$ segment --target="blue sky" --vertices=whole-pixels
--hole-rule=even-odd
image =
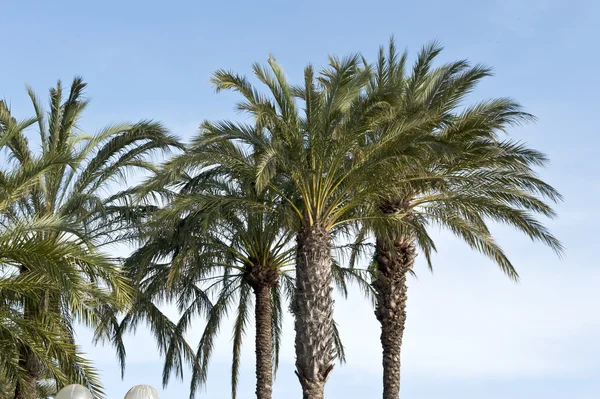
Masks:
[[[600,262],[595,253],[599,215],[600,170],[595,158],[600,142],[596,117],[600,109],[599,34],[600,3],[589,1],[528,0],[484,1],[254,1],[204,2],[182,1],[1,1],[0,25],[3,29],[2,60],[0,67],[0,97],[9,101],[15,114],[25,117],[32,114],[23,86],[29,82],[41,95],[60,78],[67,85],[74,75],[84,75],[92,101],[81,127],[93,131],[111,122],[147,118],[160,120],[181,137],[189,138],[202,120],[238,117],[232,110],[235,95],[216,94],[208,82],[211,72],[221,67],[248,74],[252,61],[265,61],[270,52],[283,64],[291,80],[297,81],[306,62],[322,65],[328,54],[342,55],[360,51],[371,58],[393,33],[399,45],[414,54],[425,42],[438,38],[446,46],[442,60],[465,58],[493,66],[496,74],[480,86],[473,97],[514,96],[540,119],[538,123],[512,130],[511,135],[548,154],[553,163],[541,174],[565,195],[565,202],[557,207],[560,219],[548,223],[568,248],[562,261],[541,245],[535,245],[509,229],[497,228],[497,236],[523,275],[521,284],[510,283],[491,263],[445,233],[440,233],[434,274],[430,274],[421,262],[417,264],[418,279],[410,282],[408,322],[404,346],[402,391],[405,398],[592,399],[600,392],[600,345],[597,338],[600,334]],[[379,330],[369,305],[354,291],[348,301],[337,300],[336,315],[347,347],[348,364],[335,370],[327,388],[328,397],[365,398],[381,396]],[[125,381],[121,381],[111,348],[92,347],[87,330],[79,332],[79,340],[101,370],[109,399],[119,399],[134,384],[147,383],[160,388],[160,358],[147,332],[142,329],[128,340],[129,362]],[[208,384],[201,397],[226,398],[229,392],[230,330],[225,328],[216,349]],[[293,332],[288,318],[281,366],[275,386],[275,398],[299,397],[299,385],[293,373]],[[245,345],[239,398],[253,398],[254,387],[252,335]],[[164,399],[187,397],[187,384],[174,382],[161,392]],[[203,327],[199,320],[189,337],[194,345]]]

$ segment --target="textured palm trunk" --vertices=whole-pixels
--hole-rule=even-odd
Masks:
[[[400,390],[401,347],[406,318],[406,308],[407,292],[406,277],[413,267],[416,254],[414,241],[410,238],[400,238],[394,240],[394,248],[389,248],[383,240],[377,239],[376,246],[376,260],[378,268],[377,277],[373,284],[377,299],[375,314],[381,325],[381,334],[380,338],[383,351],[383,399],[398,399]]]
[[[304,229],[298,236],[296,279],[296,291],[294,303],[295,327],[296,371],[302,387],[304,399],[322,399],[324,395],[324,388],[334,364],[333,306],[334,304],[331,285],[332,279],[331,237],[325,229],[317,225]]]
[[[15,388],[14,399],[35,399],[37,390],[37,382],[41,374],[40,364],[36,356],[29,352],[26,348],[22,347],[19,352],[19,364],[22,369],[25,370],[25,376],[23,380],[17,383]],[[36,305],[27,300],[24,305],[24,310],[23,317],[26,319],[30,319],[35,317],[39,314],[40,310]],[[28,272],[27,268],[22,267],[19,273],[23,274]],[[46,301],[43,301],[43,305],[46,306]]]
[[[32,371],[31,361],[35,362],[35,360],[30,358],[29,360],[21,360],[20,362],[21,366],[27,370],[27,374],[23,382],[18,382],[16,386],[15,392],[14,399],[35,399],[36,397],[37,381],[39,377],[34,371]]]
[[[272,395],[273,374],[272,355],[272,321],[270,297],[270,286],[266,284],[259,284],[254,288],[256,300],[255,305],[256,339],[255,345],[256,355],[256,391],[257,399],[271,399]]]

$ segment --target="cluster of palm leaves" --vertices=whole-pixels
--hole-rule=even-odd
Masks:
[[[262,92],[247,78],[225,70],[216,71],[212,80],[217,90],[233,90],[243,97],[236,108],[249,116],[247,122],[206,121],[190,144],[183,147],[157,123],[111,126],[93,137],[77,133],[76,120],[86,104],[81,98],[82,82],[76,79],[67,100],[61,103],[61,87],[52,90],[48,122],[32,92],[36,118],[16,122],[4,105],[0,108],[1,146],[9,151],[11,169],[1,172],[0,253],[4,274],[0,283],[2,322],[0,330],[2,389],[13,391],[15,398],[31,398],[36,385],[82,382],[102,394],[93,369],[79,354],[72,335],[73,322],[80,321],[95,329],[97,337],[114,343],[124,372],[126,357],[123,336],[145,322],[152,330],[164,358],[163,384],[191,369],[190,397],[206,382],[210,357],[223,320],[233,318],[232,397],[236,396],[242,340],[254,314],[256,362],[256,394],[259,399],[272,398],[273,377],[278,364],[284,308],[294,316],[296,371],[305,399],[323,398],[325,385],[337,360],[344,361],[343,348],[334,319],[334,286],[346,294],[348,282],[357,283],[374,302],[376,319],[380,322],[383,354],[383,398],[400,397],[400,353],[406,316],[407,278],[412,273],[418,250],[430,266],[435,244],[429,233],[432,227],[444,227],[495,262],[511,278],[518,279],[517,272],[490,232],[490,223],[505,223],[560,252],[563,247],[535,216],[555,217],[550,203],[560,200],[560,194],[537,176],[535,169],[547,163],[547,157],[523,144],[500,136],[510,128],[534,119],[514,100],[502,98],[464,104],[478,82],[491,74],[489,68],[462,60],[435,66],[441,47],[435,43],[424,47],[409,67],[406,53],[398,53],[392,40],[372,64],[359,55],[330,59],[326,67],[318,71],[307,65],[301,85],[291,85],[277,61],[271,57],[266,65],[253,64],[254,78],[267,89]],[[141,185],[121,191],[108,184],[133,167],[151,174]],[[125,241],[136,247],[127,259],[111,259],[100,250],[103,245]],[[33,155],[21,131],[38,121],[42,153]],[[146,159],[150,152],[178,148],[181,152],[158,167]],[[199,317],[207,321],[196,349],[184,337]],[[173,321],[160,309],[163,304],[175,305],[180,316]],[[348,263],[334,255],[339,247],[349,251]],[[373,260],[366,268],[359,268],[356,261],[365,255]]]

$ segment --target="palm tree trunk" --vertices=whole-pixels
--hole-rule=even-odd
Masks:
[[[39,359],[25,347],[21,347],[19,354],[19,364],[25,372],[24,380],[18,381],[15,388],[14,399],[35,399],[37,388],[37,382],[41,374]],[[35,304],[28,300],[26,300],[24,304],[24,310],[23,317],[26,319],[31,319],[35,317],[39,314],[40,310]],[[27,268],[22,267],[19,274],[23,274],[28,272]]]
[[[28,370],[27,369],[27,374],[25,377],[25,381],[18,381],[15,390],[15,399],[35,399],[35,395],[37,386],[37,382],[38,376],[35,375]],[[27,368],[27,362],[20,362],[23,367]]]
[[[332,278],[331,238],[328,232],[320,226],[316,225],[305,228],[298,236],[296,279],[296,290],[293,309],[295,318],[295,327],[296,371],[302,387],[304,399],[323,399],[325,384],[334,365],[333,302],[331,282]]]
[[[18,381],[15,390],[14,399],[36,399],[37,381],[40,375],[37,371],[38,367],[36,367],[37,361],[32,355],[29,355],[22,350],[20,364],[26,371],[24,381]]]
[[[409,238],[397,238],[394,243],[394,249],[390,250],[383,240],[377,238],[376,247],[376,260],[378,268],[377,277],[373,284],[377,299],[375,314],[381,325],[381,334],[380,338],[383,351],[383,399],[398,399],[400,390],[401,347],[406,318],[406,309],[407,291],[406,278],[413,266],[416,255],[415,242]]]
[[[23,380],[17,382],[14,395],[14,399],[35,399],[37,391],[37,383],[41,373],[39,361],[36,356],[31,353],[25,348],[21,348],[20,355],[19,365],[25,370],[25,374]]]
[[[266,284],[258,284],[254,289],[256,298],[255,307],[256,339],[255,345],[256,355],[256,391],[257,399],[271,399],[272,395],[273,376],[272,353],[272,329],[270,291],[270,286]]]

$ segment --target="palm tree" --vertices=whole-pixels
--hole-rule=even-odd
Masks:
[[[186,173],[159,191],[171,200],[165,207],[154,214],[151,224],[146,226],[148,233],[142,238],[146,243],[130,257],[131,274],[139,283],[143,292],[154,300],[176,300],[182,315],[175,328],[185,330],[195,315],[206,313],[208,320],[197,350],[190,391],[193,398],[199,384],[205,383],[214,340],[222,320],[236,303],[236,310],[233,340],[232,397],[236,397],[242,339],[247,329],[251,302],[254,296],[255,309],[257,398],[271,398],[274,366],[272,358],[278,358],[281,327],[283,298],[280,281],[289,282],[290,277],[285,273],[291,270],[293,248],[289,244],[289,234],[282,226],[281,217],[274,211],[272,193],[259,194],[242,175],[232,173],[221,168],[202,171],[192,176]],[[166,167],[187,162],[187,153]],[[150,181],[153,186],[160,178],[154,177]],[[208,298],[215,296],[215,304],[211,305]],[[167,360],[164,373],[169,373]],[[159,263],[163,259],[168,259],[168,263]],[[232,146],[231,151],[239,151]]]
[[[35,394],[34,383],[25,369],[20,353],[24,352],[35,358],[40,374],[43,369],[46,382],[39,382],[36,388],[39,395],[52,389],[47,379],[63,384],[73,381],[86,384],[100,397],[102,392],[95,372],[81,355],[77,347],[68,339],[72,334],[67,323],[60,315],[46,313],[43,318],[26,318],[23,309],[31,304],[44,302],[65,288],[74,289],[80,294],[90,292],[90,286],[72,279],[70,275],[74,265],[105,261],[89,248],[83,248],[77,243],[50,238],[58,232],[73,232],[72,227],[53,217],[44,218],[16,220],[0,224],[0,267],[2,274],[0,281],[0,371],[0,391],[5,398],[18,389],[17,397]],[[39,184],[39,178],[64,161],[60,158],[31,160],[25,167],[12,171],[0,171],[0,189],[2,200],[0,204],[0,214],[11,213],[17,201],[21,200],[33,187]],[[34,119],[18,122],[10,116],[4,103],[0,102],[0,150],[24,129],[34,123]],[[82,295],[71,301],[75,310],[90,305],[89,296]],[[27,268],[28,273],[19,273],[23,268]]]
[[[343,59],[331,58],[329,66],[316,77],[311,65],[304,70],[304,86],[293,86],[288,83],[281,68],[272,57],[269,61],[269,68],[253,65],[254,75],[268,88],[269,96],[262,94],[245,78],[224,70],[217,71],[212,79],[218,90],[234,90],[243,95],[244,101],[238,104],[238,109],[251,114],[254,126],[229,122],[214,124],[196,141],[195,150],[202,162],[198,166],[227,165],[233,169],[244,168],[247,160],[228,153],[224,155],[220,148],[226,142],[236,142],[250,149],[256,162],[254,180],[258,191],[271,190],[277,193],[290,209],[290,229],[296,232],[296,289],[292,307],[295,318],[296,371],[303,389],[304,398],[323,398],[325,384],[335,363],[332,283],[332,247],[335,234],[362,217],[358,212],[373,194],[376,182],[392,158],[382,155],[394,153],[395,167],[408,161],[421,136],[414,134],[413,143],[407,142],[403,148],[393,145],[393,140],[374,143],[369,150],[357,155],[368,127],[369,115],[377,110],[380,99],[375,95],[366,97],[365,92],[371,76],[370,69],[364,67],[360,56],[353,56]],[[302,102],[304,112],[298,112],[297,100]],[[403,131],[417,130],[412,126],[405,126]]]
[[[482,65],[471,66],[463,60],[433,68],[432,64],[442,48],[435,43],[425,46],[419,54],[410,74],[405,71],[406,53],[398,56],[392,39],[387,56],[381,48],[369,91],[387,99],[385,110],[376,116],[378,127],[368,131],[365,147],[397,135],[396,128],[419,118],[430,134],[435,151],[426,151],[411,165],[389,172],[385,185],[380,188],[377,200],[367,205],[364,211],[372,217],[363,219],[363,230],[358,236],[360,241],[371,230],[375,235],[375,272],[373,286],[377,297],[375,314],[381,325],[381,342],[383,350],[383,399],[399,398],[400,382],[400,352],[406,316],[407,277],[413,270],[417,247],[421,249],[431,269],[430,253],[436,249],[427,229],[431,224],[447,228],[471,247],[489,257],[512,279],[517,280],[518,274],[502,250],[493,239],[487,226],[487,221],[501,222],[515,227],[533,239],[541,241],[559,253],[563,250],[560,243],[535,217],[535,213],[549,218],[556,215],[545,200],[556,201],[561,199],[558,192],[538,178],[533,168],[548,162],[544,155],[517,142],[499,139],[497,134],[533,118],[516,103],[508,99],[495,99],[476,103],[463,109],[460,105],[479,81],[490,74],[490,70]]]
[[[50,92],[50,112],[46,115],[33,91],[27,88],[34,107],[36,118],[17,123],[4,103],[0,103],[0,126],[5,134],[1,142],[7,150],[12,170],[2,172],[2,182],[11,189],[12,196],[6,198],[0,210],[0,224],[7,235],[22,230],[22,235],[8,235],[7,250],[12,246],[30,251],[5,252],[2,265],[23,278],[44,278],[55,282],[38,292],[34,300],[23,299],[16,305],[28,323],[38,324],[52,316],[57,327],[52,331],[74,345],[72,330],[75,319],[91,327],[101,326],[98,311],[106,307],[122,308],[130,299],[130,288],[117,263],[99,250],[98,246],[112,242],[108,220],[114,215],[124,211],[121,192],[104,198],[103,193],[115,188],[113,181],[123,179],[129,170],[153,170],[153,166],[145,158],[154,151],[167,149],[179,145],[159,124],[146,121],[131,125],[126,124],[112,125],[91,136],[79,131],[78,120],[89,102],[82,97],[85,84],[80,78],[75,78],[65,100],[60,82]],[[38,354],[20,343],[17,356],[20,368],[25,370],[26,378],[16,383],[15,398],[30,398],[39,379],[45,377],[49,367]],[[41,152],[37,155],[30,147],[23,130],[37,122]],[[56,382],[61,385],[67,379],[82,379],[81,372],[77,371]],[[68,362],[55,358],[60,370],[68,371]],[[45,228],[30,229],[41,223]]]

